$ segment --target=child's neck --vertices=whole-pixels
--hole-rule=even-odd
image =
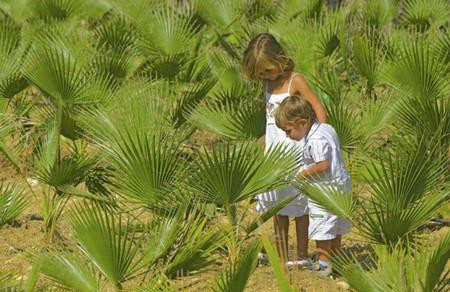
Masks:
[[[288,81],[290,76],[288,75],[280,75],[277,79],[273,80],[268,79],[266,82],[267,82],[270,93],[271,92],[282,89],[284,86]]]

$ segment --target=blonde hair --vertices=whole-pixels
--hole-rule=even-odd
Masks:
[[[311,124],[317,120],[316,115],[310,102],[304,98],[299,96],[294,95],[286,97],[281,103],[275,112],[275,121],[277,126],[281,129],[288,125],[293,125],[301,119],[306,119]]]
[[[258,81],[260,72],[269,66],[273,66],[278,69],[282,76],[289,76],[294,69],[295,65],[293,60],[287,56],[284,50],[274,36],[268,33],[262,33],[257,35],[250,41],[248,46],[244,53],[244,56],[242,64],[243,74],[246,79]]]

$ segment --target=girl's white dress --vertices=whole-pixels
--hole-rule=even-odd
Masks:
[[[282,101],[287,97],[290,96],[290,91],[293,75],[290,78],[287,92],[275,94],[268,92],[266,87],[265,95],[266,105],[266,120],[265,147],[266,151],[271,147],[280,143],[287,146],[296,148],[303,149],[304,141],[295,141],[290,139],[286,136],[285,132],[276,126],[274,116],[274,112]],[[293,187],[288,187],[288,188],[277,190],[273,190],[256,196],[257,203],[256,208],[257,212],[262,212],[266,211],[288,196],[298,196],[291,203],[278,212],[279,215],[299,217],[308,214],[308,206],[306,197]]]

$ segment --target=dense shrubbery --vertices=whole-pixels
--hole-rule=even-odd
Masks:
[[[219,262],[228,264],[212,288],[218,291],[241,291],[256,265],[256,255],[261,245],[252,232],[277,210],[256,218],[240,207],[249,204],[255,194],[285,185],[284,178],[295,168],[295,161],[278,148],[266,155],[256,142],[264,133],[264,106],[261,87],[243,80],[240,69],[241,56],[248,41],[258,32],[270,32],[279,39],[296,62],[296,70],[304,74],[326,107],[329,121],[337,130],[355,186],[353,194],[324,194],[310,189],[309,194],[326,207],[350,219],[361,239],[376,245],[377,264],[364,268],[348,255],[339,259],[335,264],[354,289],[366,291],[428,291],[445,289],[445,264],[450,252],[450,242],[448,236],[433,248],[421,250],[426,243],[417,231],[448,202],[449,189],[450,103],[450,6],[447,0],[404,0],[342,1],[341,7],[332,10],[324,0],[185,0],[154,1],[150,0],[0,0],[0,150],[22,178],[32,176],[43,185],[43,204],[44,230],[51,242],[59,217],[67,216],[79,250],[73,252],[49,251],[34,257],[35,270],[65,287],[82,291],[97,291],[110,287],[117,290],[139,278],[148,284],[148,291],[155,289],[170,290],[172,279],[199,272]],[[0,187],[0,225],[9,222],[25,207],[25,192],[17,186]],[[197,146],[194,139],[197,129],[215,134],[217,142],[206,147]]]

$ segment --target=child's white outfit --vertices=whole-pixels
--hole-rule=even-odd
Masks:
[[[287,92],[275,94],[268,92],[267,85],[265,90],[266,110],[266,120],[265,147],[266,151],[271,147],[273,147],[278,144],[288,145],[289,149],[293,148],[298,149],[303,149],[303,141],[295,141],[288,138],[283,130],[277,127],[275,122],[274,113],[278,106],[286,97],[290,96],[290,91],[292,79],[295,74],[292,74],[290,78]],[[307,200],[305,196],[299,193],[297,189],[293,187],[289,187],[284,189],[269,191],[256,196],[257,203],[256,208],[257,212],[262,212],[266,211],[288,196],[298,196],[292,202],[279,211],[279,215],[298,217],[308,214],[308,209]]]
[[[338,137],[334,129],[331,125],[316,122],[311,127],[304,139],[303,160],[304,165],[301,166],[300,171],[304,170],[321,161],[329,160],[329,169],[327,174],[311,180],[312,184],[318,187],[330,187],[350,191],[350,178],[342,158]],[[326,211],[308,198],[309,217],[310,215],[309,228],[309,238],[313,240],[330,240],[336,238],[337,235],[342,235],[351,231],[351,224],[346,220],[330,213]]]

